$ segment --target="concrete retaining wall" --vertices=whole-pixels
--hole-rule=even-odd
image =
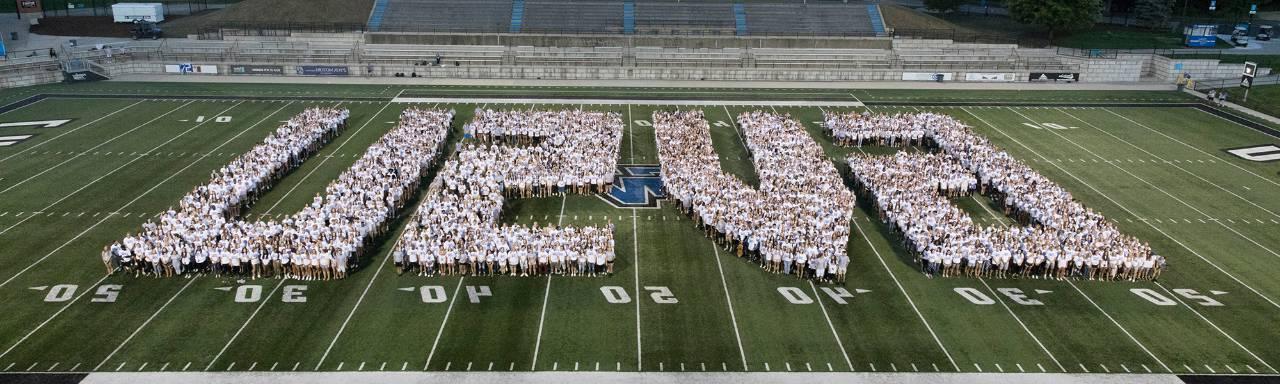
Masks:
[[[863,49],[891,49],[891,38],[863,37],[789,37],[683,36],[551,35],[495,34],[397,33],[372,32],[365,34],[365,42],[372,44],[464,45],[534,46],[545,47],[661,47],[694,48],[838,48]]]

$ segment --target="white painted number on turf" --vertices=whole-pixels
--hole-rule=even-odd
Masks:
[[[647,120],[634,120],[634,124],[639,126],[646,127],[650,127],[653,125]]]
[[[238,303],[250,303],[259,301],[261,299],[262,287],[261,285],[243,285],[236,288],[235,293],[234,301]]]
[[[712,123],[713,126],[720,127],[730,127],[730,124],[726,123],[726,122],[721,120],[717,120],[713,125]]]
[[[974,304],[979,305],[991,305],[996,304],[994,300],[988,296],[974,288],[968,287],[957,287],[952,289],[958,294]]]
[[[480,303],[480,297],[485,296],[492,296],[491,290],[489,286],[470,286],[470,285],[466,287],[468,296],[470,302],[474,304]]]
[[[305,291],[309,288],[305,285],[288,285],[283,287],[282,302],[289,303],[303,303],[307,302],[307,298],[305,296]]]
[[[821,290],[829,296],[834,301],[838,303],[843,305],[848,303],[846,299],[851,299],[855,296],[844,287],[822,287]]]
[[[664,286],[645,286],[644,289],[651,292],[650,296],[655,303],[662,304],[675,304],[679,302],[678,300],[668,287]]]
[[[1136,295],[1158,306],[1173,306],[1178,304],[1175,301],[1151,289],[1145,288],[1133,288],[1129,290]]]
[[[796,287],[778,287],[777,290],[784,298],[792,304],[800,305],[813,303],[813,299],[807,295],[804,291]]]
[[[66,284],[58,284],[60,285],[55,285],[50,288],[44,300],[46,302],[64,302],[70,300],[74,295],[78,288],[78,285]]]
[[[606,301],[612,304],[623,304],[630,303],[631,299],[623,287],[617,286],[602,286],[600,289]]]
[[[421,286],[419,290],[421,295],[421,298],[424,303],[442,303],[447,301],[447,295],[443,286]]]
[[[1178,289],[1172,289],[1173,292],[1186,298],[1202,306],[1224,306],[1224,304],[1210,297],[1200,294],[1196,290],[1183,288]]]
[[[220,116],[216,116],[214,119],[215,122],[220,123],[228,123],[232,121],[232,116],[224,115]],[[206,117],[202,115],[196,117],[195,122],[200,123],[204,122],[206,119]]]
[[[119,293],[122,289],[123,285],[113,284],[106,284],[98,287],[93,298],[92,297],[91,302],[114,303],[117,299]]]
[[[1043,305],[1044,303],[1038,300],[1028,298],[1019,288],[997,288],[996,290],[1007,297],[1014,302],[1021,305],[1029,305],[1034,306]]]

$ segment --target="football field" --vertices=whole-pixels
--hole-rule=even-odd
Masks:
[[[108,82],[77,86],[45,86],[3,91],[0,133],[0,372],[229,371],[485,371],[1016,372],[1228,374],[1276,374],[1280,355],[1280,162],[1245,159],[1235,153],[1266,153],[1280,142],[1265,126],[1193,104],[1197,101],[1176,92],[660,89],[150,84]],[[891,147],[835,147],[821,126],[823,111],[936,112],[952,115],[1055,182],[1169,259],[1169,268],[1157,283],[1022,279],[926,278],[864,198],[853,214],[848,283],[822,284],[771,274],[717,246],[672,205],[641,193],[514,200],[504,208],[506,223],[616,226],[617,273],[609,277],[400,277],[387,256],[405,217],[349,278],[335,282],[195,276],[163,279],[106,273],[100,251],[175,203],[214,171],[261,141],[282,122],[310,106],[336,106],[352,111],[345,132],[278,184],[248,212],[247,219],[283,217],[298,211],[393,126],[403,108],[455,109],[452,143],[477,109],[586,109],[619,112],[626,123],[618,164],[658,166],[651,113],[658,110],[703,109],[722,168],[753,184],[758,180],[734,117],[752,109],[785,113],[802,122],[835,163],[851,152],[892,153]],[[991,200],[977,195],[953,201],[985,226],[1012,225]],[[622,166],[636,188],[658,182],[656,174]]]

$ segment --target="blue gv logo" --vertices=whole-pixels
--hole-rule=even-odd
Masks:
[[[657,208],[659,199],[664,198],[663,185],[660,175],[660,168],[656,165],[621,165],[613,186],[608,193],[600,195],[605,201],[618,208]]]

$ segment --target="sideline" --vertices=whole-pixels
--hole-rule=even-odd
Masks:
[[[230,373],[176,372],[163,373],[108,372],[90,374],[80,383],[109,384],[189,382],[222,383],[304,384],[348,384],[353,382],[404,383],[470,383],[515,382],[534,384],[556,384],[568,382],[609,383],[684,383],[689,382],[739,384],[762,383],[793,383],[798,384],[829,383],[916,383],[920,382],[1017,384],[1030,383],[1065,384],[1091,384],[1134,383],[1145,384],[1184,383],[1178,376],[1170,374],[1126,374],[1120,375],[1086,374],[950,373],[700,373],[629,372],[625,373],[581,372],[506,372],[498,373],[476,372],[275,372]]]
[[[1163,82],[1143,83],[1130,82],[1040,83],[1019,82],[1001,83],[961,82],[893,81],[859,82],[833,81],[793,82],[789,81],[647,80],[559,80],[422,78],[368,77],[353,76],[349,77],[260,76],[181,76],[157,74],[134,74],[117,76],[105,82],[172,82],[201,83],[258,83],[405,85],[432,86],[448,85],[463,86],[550,86],[603,88],[614,87],[658,88],[746,88],[793,89],[880,89],[1017,90],[1126,90],[1149,91],[1175,91],[1177,86]]]

